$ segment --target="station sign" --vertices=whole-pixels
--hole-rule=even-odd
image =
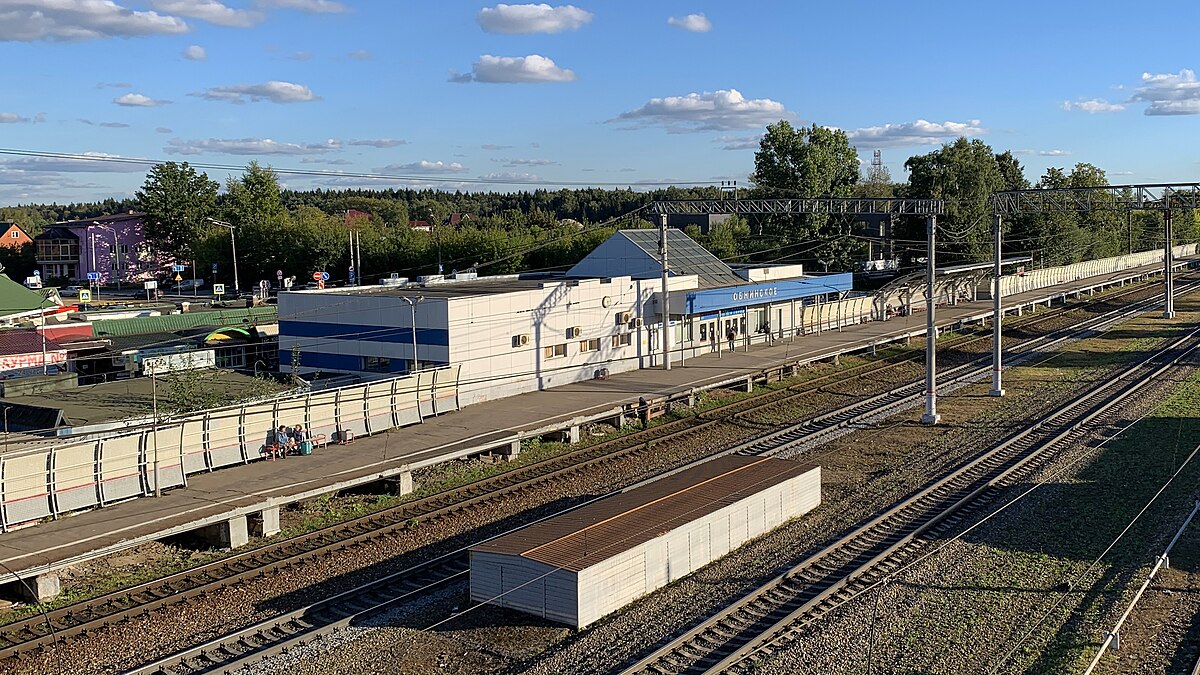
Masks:
[[[87,279],[90,281],[98,281],[100,278],[100,273],[96,272],[89,272],[87,275]]]

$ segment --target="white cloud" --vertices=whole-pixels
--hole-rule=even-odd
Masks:
[[[628,122],[636,126],[664,125],[672,133],[700,131],[723,131],[758,128],[782,119],[795,118],[794,113],[789,112],[782,103],[769,99],[745,99],[739,91],[732,89],[660,98],[654,98],[639,108],[622,113],[608,122]]]
[[[363,146],[379,148],[391,148],[408,144],[408,141],[399,139],[354,139],[346,142],[350,146]]]
[[[1124,111],[1126,105],[1119,103],[1111,103],[1103,99],[1097,99],[1081,100],[1074,101],[1064,101],[1059,106],[1064,110],[1085,112],[1093,114],[1097,113],[1114,112]]]
[[[0,112],[0,124],[29,123],[34,121],[30,118],[22,116],[16,113],[6,112]]]
[[[361,49],[350,52],[348,55],[349,59],[360,61],[367,61],[373,59],[373,54],[370,50]]]
[[[131,126],[129,124],[117,122],[99,122],[98,126],[105,128],[128,128]]]
[[[113,99],[113,103],[125,107],[156,107],[172,103],[168,100],[159,100],[137,93],[128,93]]]
[[[743,136],[723,135],[713,139],[714,142],[723,144],[722,150],[730,150],[757,149],[760,147],[761,135],[749,136]]]
[[[698,32],[702,33],[711,31],[712,27],[711,21],[702,13],[698,14],[692,14],[682,17],[670,17],[667,21],[668,25],[674,27],[691,32]]]
[[[460,173],[467,171],[467,167],[457,162],[446,163],[441,161],[432,162],[421,159],[421,161],[405,164],[393,164],[374,170],[379,173],[402,173],[435,174]]]
[[[590,22],[593,16],[590,12],[571,5],[553,7],[545,3],[513,5],[499,4],[495,7],[481,9],[477,15],[477,21],[484,32],[506,34],[556,33],[577,29]]]
[[[512,167],[521,166],[541,166],[558,165],[557,161],[546,159],[508,159],[504,160],[495,160],[504,162],[506,166]]]
[[[461,83],[471,82],[492,83],[519,83],[568,82],[577,79],[573,70],[559,68],[551,59],[536,54],[523,57],[499,57],[491,55],[483,55],[473,64],[471,73],[451,75],[450,81]]]
[[[207,59],[207,53],[204,47],[197,45],[190,45],[184,50],[182,54],[185,59],[193,61],[203,61]]]
[[[107,160],[120,159],[120,155],[97,152],[84,152],[76,158],[68,157],[26,157],[0,162],[0,165],[8,169],[33,172],[81,172],[104,173],[144,173],[147,169],[146,165],[140,163],[107,161]]]
[[[343,159],[332,159],[316,157],[305,157],[299,160],[299,163],[304,164],[316,164],[340,166],[350,165],[354,163],[349,160]]]
[[[521,172],[502,172],[498,173],[490,173],[485,175],[479,176],[479,179],[492,182],[503,183],[512,183],[543,182],[542,178],[536,174]]]
[[[1018,149],[1011,152],[1016,155],[1031,156],[1060,157],[1064,157],[1072,155],[1070,151],[1058,149],[1041,150],[1027,149]]]
[[[851,142],[875,148],[888,147],[906,147],[938,144],[964,136],[978,136],[986,133],[979,120],[972,120],[965,122],[951,122],[935,123],[919,119],[911,123],[887,124],[880,126],[857,129],[846,133]]]
[[[317,154],[342,149],[342,143],[334,139],[330,139],[324,142],[307,144],[283,143],[268,139],[245,138],[241,139],[211,139],[193,140],[171,139],[163,150],[169,154],[194,155],[203,154],[256,155],[276,155],[297,156]]]
[[[191,94],[208,100],[219,101],[241,104],[250,101],[270,101],[276,103],[283,103],[306,102],[319,100],[307,86],[288,82],[276,81],[269,81],[261,84],[234,85],[211,88],[202,92]]]
[[[1186,115],[1200,114],[1200,83],[1192,69],[1183,69],[1177,74],[1159,74],[1143,73],[1141,78],[1142,82],[1130,99],[1131,102],[1147,102],[1151,104],[1144,111],[1144,115],[1155,116]]]
[[[232,8],[216,0],[152,0],[151,4],[156,9],[166,13],[184,16],[201,20],[216,25],[228,27],[246,28],[254,26],[265,19],[265,15],[260,12]]]
[[[341,13],[349,11],[348,6],[333,0],[259,0],[259,6],[272,8],[291,9],[309,13]]]
[[[186,33],[189,28],[185,21],[177,17],[162,15],[152,11],[135,11],[109,0],[5,0],[0,6],[0,41],[80,41],[113,37],[130,37],[152,35],[168,35]]]

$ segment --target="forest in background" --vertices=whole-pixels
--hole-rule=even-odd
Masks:
[[[39,204],[0,208],[0,220],[13,220],[34,235],[51,223],[137,210],[147,212],[147,235],[159,250],[208,270],[214,262],[228,275],[232,260],[228,229],[212,224],[214,218],[235,226],[243,285],[275,277],[275,269],[305,280],[315,270],[329,271],[335,280],[346,279],[349,262],[349,231],[357,231],[367,282],[395,273],[407,277],[436,273],[439,257],[446,273],[474,267],[484,275],[566,269],[619,228],[656,226],[635,211],[652,200],[731,198],[717,186],[647,190],[594,188],[500,192],[450,192],[406,189],[284,190],[273,170],[254,162],[223,186],[184,162],[154,165],[135,198],[65,205]],[[795,127],[785,121],[767,126],[756,155],[750,185],[737,194],[746,197],[896,197],[945,199],[948,212],[939,218],[938,258],[949,264],[986,260],[991,252],[991,211],[987,196],[998,190],[1109,186],[1103,169],[1086,163],[1050,169],[1031,183],[1013,152],[998,153],[981,141],[962,138],[904,162],[908,180],[898,183],[880,166],[861,172],[857,152],[843,132],[819,127]],[[692,226],[687,232],[718,257],[729,262],[800,262],[814,270],[845,271],[868,257],[868,244],[879,232],[848,219],[824,216],[762,217],[732,218],[704,233]],[[1033,252],[1035,266],[1060,265],[1162,246],[1161,214],[1097,212],[1011,218],[1004,223],[1007,252]],[[924,255],[924,221],[914,217],[896,220],[896,255],[904,261]],[[33,268],[32,246],[22,250],[0,252],[0,261],[15,279]],[[1175,218],[1175,239],[1182,242],[1197,240],[1196,213]],[[433,223],[433,233],[411,228],[409,223]],[[369,214],[361,218],[346,218],[347,211]]]

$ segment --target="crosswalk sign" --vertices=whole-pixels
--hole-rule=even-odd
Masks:
[[[79,292],[79,296],[78,298],[81,303],[85,303],[90,302],[92,298],[92,294],[90,290],[85,290],[81,289]]]
[[[218,283],[213,285],[213,291],[214,295],[218,295],[219,296],[225,294],[225,288],[224,284]]]

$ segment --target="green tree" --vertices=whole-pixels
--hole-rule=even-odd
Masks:
[[[755,166],[750,178],[756,193],[764,197],[851,197],[860,176],[857,153],[844,132],[814,125],[807,128],[794,128],[786,119],[768,126],[755,155]],[[805,215],[792,217],[771,217],[763,224],[763,234],[777,239],[784,244],[822,242],[804,253],[811,258],[824,256],[837,261],[837,267],[846,269],[857,246],[845,246],[840,240],[849,233],[850,221],[844,218],[832,219],[824,215]]]
[[[930,153],[909,158],[904,164],[911,177],[902,197],[945,200],[945,215],[938,217],[939,235],[939,251],[951,254],[948,263],[985,260],[990,257],[992,210],[989,199],[992,193],[1003,188],[1006,183],[995,154],[990,147],[978,139],[969,141],[962,137]],[[905,221],[898,238],[924,240],[924,219]]]
[[[142,188],[136,194],[138,208],[145,213],[145,236],[159,250],[180,259],[191,259],[194,245],[207,226],[206,218],[216,213],[218,183],[209,179],[206,173],[199,173],[186,163],[169,162],[156,165],[149,172]]]

